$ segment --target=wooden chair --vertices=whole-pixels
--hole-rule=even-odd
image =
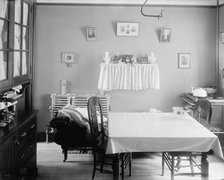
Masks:
[[[100,172],[104,172],[103,171],[112,173],[112,161],[113,155],[109,155],[105,154],[108,140],[108,135],[107,122],[103,122],[103,118],[102,107],[100,98],[95,96],[91,96],[88,100],[87,106],[91,133],[92,134],[93,152],[94,160],[94,164],[92,176],[92,180],[94,179],[96,170],[100,170]],[[121,157],[121,169],[122,179],[124,179],[124,169],[126,166],[125,159],[127,159],[131,160],[131,158],[125,158],[124,154],[122,154]],[[104,167],[105,164],[109,164],[111,166],[111,170],[105,170]],[[100,121],[97,120],[99,119]],[[130,171],[129,172],[131,175]]]
[[[206,99],[202,99],[198,101],[198,108],[195,115],[195,119],[196,119],[203,125],[212,132],[218,137],[221,143],[221,145],[224,141],[224,131],[222,123],[216,122],[218,121],[213,121],[212,116],[212,107],[210,101]]]
[[[201,156],[201,153],[191,152],[167,152],[162,154],[162,176],[164,173],[164,164],[166,163],[169,168],[171,171],[171,179],[175,178],[174,177],[174,172],[179,170],[182,167],[190,167],[191,169],[191,174],[194,175],[194,168],[195,166],[199,168],[200,171],[202,166],[195,161],[194,160],[195,157]],[[194,114],[193,116],[196,120],[215,134],[224,134],[224,132],[221,128],[214,125],[211,120],[212,114],[212,110],[211,103],[206,99],[199,99],[195,105],[193,110]],[[189,166],[181,166],[181,161],[183,161],[183,157],[184,159],[189,161]]]
[[[224,134],[224,130],[218,126],[218,125],[213,122],[212,121],[212,107],[210,101],[206,99],[200,99],[197,104],[198,104],[198,109],[196,110],[195,119],[199,120],[198,121],[212,132],[217,135],[222,134]]]
[[[201,156],[201,153],[187,152],[166,152],[162,153],[162,175],[164,175],[164,170],[165,162],[171,172],[171,180],[175,179],[174,178],[175,172],[178,172],[180,168],[190,168],[192,176],[199,173],[195,173],[194,168],[195,167],[197,167],[200,171],[201,169],[201,165],[197,163],[196,158],[199,156]],[[187,161],[190,163],[188,164],[182,165],[183,161]],[[181,173],[184,174],[190,174],[188,173]]]
[[[194,167],[197,167],[201,172],[201,166],[198,162],[197,164],[196,158],[199,156],[201,156],[201,153],[191,152],[163,152],[162,155],[162,175],[164,175],[164,171],[165,163],[171,172],[171,180],[175,179],[174,178],[175,173],[179,171],[179,169],[184,168],[190,168],[191,172],[190,174],[191,174],[192,176],[196,174],[194,170]],[[199,105],[197,103],[194,107],[193,112],[194,112],[193,116],[199,115],[197,110],[199,107]],[[183,166],[182,163],[188,161],[188,164],[185,163]],[[189,174],[190,173],[183,173],[185,174]],[[208,116],[210,115],[208,114],[207,114]]]

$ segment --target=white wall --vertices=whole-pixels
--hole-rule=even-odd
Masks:
[[[127,91],[115,91],[109,92],[111,95],[111,107],[112,111],[147,111],[151,107],[166,111],[170,111],[172,106],[176,106],[182,103],[178,96],[182,93],[190,91],[191,84],[195,87],[207,85],[215,85],[215,28],[216,8],[208,8],[190,7],[185,8],[179,7],[164,7],[164,16],[161,20],[143,17],[140,12],[140,7],[126,6],[49,6],[38,5],[36,13],[35,72],[34,91],[35,89],[35,108],[39,109],[38,124],[38,131],[42,131],[50,120],[50,115],[48,109],[50,105],[50,94],[54,92],[59,93],[59,82],[62,78],[71,81],[71,93],[81,92],[90,93],[96,93],[100,66],[105,51],[109,51],[113,53],[120,53],[137,55],[151,52],[155,52],[159,66],[161,86],[161,90]],[[116,37],[116,22],[124,22],[140,22],[140,33],[139,37]],[[79,63],[68,67],[61,63],[60,52],[75,52],[79,54]],[[178,53],[182,52],[191,53],[191,69],[178,69]],[[164,27],[172,28],[171,43],[159,43],[159,29]],[[86,41],[86,27],[97,27],[97,41],[93,42]],[[160,11],[160,8],[150,8],[152,14]]]

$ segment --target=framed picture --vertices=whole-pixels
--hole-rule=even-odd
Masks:
[[[96,27],[87,27],[87,40],[90,41],[96,41],[97,37]]]
[[[62,52],[62,63],[70,64],[74,64],[75,62],[75,53],[71,52]]]
[[[163,28],[162,30],[161,28],[160,37],[160,42],[170,42],[171,36],[171,29],[169,28]]]
[[[179,53],[178,56],[178,68],[185,69],[189,69],[190,67],[191,61],[191,57],[190,53]]]
[[[124,22],[118,22],[117,25],[117,36],[125,36],[129,37],[130,36],[134,37],[139,36],[139,23],[132,23],[126,22],[128,23]]]
[[[222,42],[224,45],[224,31],[222,32],[220,32]]]

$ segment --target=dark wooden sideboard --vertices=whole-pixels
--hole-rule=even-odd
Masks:
[[[38,111],[35,110],[27,114],[23,116],[25,117],[20,117],[19,121],[17,120],[13,123],[7,127],[1,127],[0,130],[0,179],[17,179],[24,175],[37,175],[37,167],[36,158],[37,154],[36,145],[37,132],[36,134],[37,115]]]
[[[37,174],[36,153],[36,124],[38,111],[33,110],[33,36],[35,4],[35,0],[7,0],[0,4],[1,14],[1,21],[6,28],[3,28],[3,34],[7,34],[7,38],[0,38],[0,43],[4,44],[0,50],[4,55],[3,59],[1,59],[6,66],[3,67],[3,72],[0,73],[0,150],[0,180],[18,180],[22,179],[22,176],[26,174]],[[8,109],[4,106],[11,102],[15,103],[15,107],[11,110],[13,115],[8,114]]]

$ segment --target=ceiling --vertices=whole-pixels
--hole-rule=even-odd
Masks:
[[[146,1],[144,0],[37,0],[35,1],[39,4],[79,4],[98,5],[141,5]],[[175,5],[182,6],[216,6],[217,4],[217,0],[149,0],[147,4],[156,5],[171,5],[171,6]],[[219,3],[220,5],[224,3],[224,0],[219,0]]]

